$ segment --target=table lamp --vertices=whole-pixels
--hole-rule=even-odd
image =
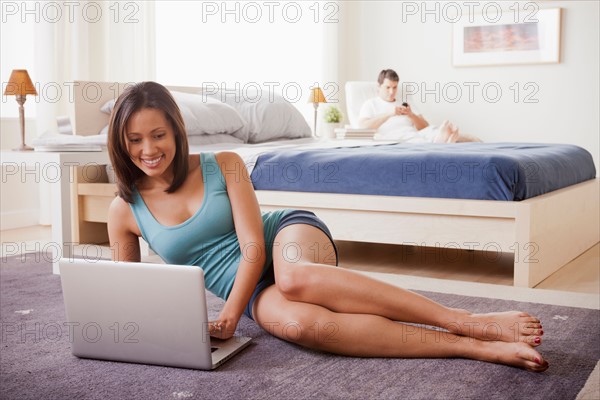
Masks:
[[[327,102],[323,93],[319,86],[311,89],[310,97],[309,98],[308,103],[313,103],[314,109],[314,135],[317,136],[317,130],[316,132],[317,122],[317,111],[319,103],[325,103]]]
[[[37,96],[37,92],[26,70],[22,69],[14,69],[11,74],[4,93],[5,96],[12,95],[16,95],[16,100],[19,105],[19,116],[21,135],[21,144],[19,148],[13,149],[15,151],[29,151],[34,149],[25,144],[25,128],[24,105],[27,94],[32,94]]]

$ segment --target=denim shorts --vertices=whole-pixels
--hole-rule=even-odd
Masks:
[[[290,225],[297,224],[304,224],[316,227],[325,233],[328,237],[332,245],[335,252],[336,267],[338,264],[338,252],[330,232],[325,223],[321,220],[313,213],[309,211],[299,210],[292,210],[283,217],[277,226],[275,236],[284,228]],[[268,265],[263,276],[259,281],[244,311],[244,315],[248,316],[249,318],[253,319],[252,313],[253,305],[256,299],[263,290],[275,283],[274,268],[272,260],[269,266]]]

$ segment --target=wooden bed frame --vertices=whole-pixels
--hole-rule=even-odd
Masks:
[[[325,221],[336,240],[455,248],[514,253],[514,286],[533,287],[600,241],[599,211],[600,197],[600,179],[592,180],[519,202],[405,197],[271,191],[256,191],[260,206],[265,211],[286,208],[300,208],[312,211]],[[105,225],[108,205],[114,196],[116,185],[108,183],[104,168],[99,167],[96,174],[78,172],[72,193],[76,198],[73,214],[74,241],[82,243],[100,243],[108,241]],[[97,134],[108,122],[108,116],[98,110],[104,103],[119,93],[115,88],[123,88],[122,84],[93,82],[80,82],[75,86],[74,119],[75,133],[82,135]],[[86,101],[84,93],[92,87],[100,90],[102,96],[95,102]],[[191,87],[170,87],[176,90],[199,93],[202,89]]]

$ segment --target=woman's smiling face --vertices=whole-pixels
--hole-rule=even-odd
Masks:
[[[126,137],[127,149],[133,163],[149,177],[162,177],[172,181],[172,163],[174,159],[176,151],[175,135],[172,128],[163,111],[153,108],[145,108],[132,114],[126,126]]]

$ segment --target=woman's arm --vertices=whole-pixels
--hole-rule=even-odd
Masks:
[[[262,272],[266,258],[262,217],[253,186],[244,163],[240,156],[232,152],[223,152],[216,155],[217,161],[225,178],[227,190],[231,205],[236,233],[238,238],[242,256],[232,290],[216,324],[220,329],[211,329],[211,335],[226,339],[232,336],[247,304],[256,286]]]
[[[113,261],[126,261],[141,262],[141,257],[138,236],[135,231],[136,227],[131,209],[128,204],[121,197],[116,197],[111,203],[108,214],[108,231]]]

